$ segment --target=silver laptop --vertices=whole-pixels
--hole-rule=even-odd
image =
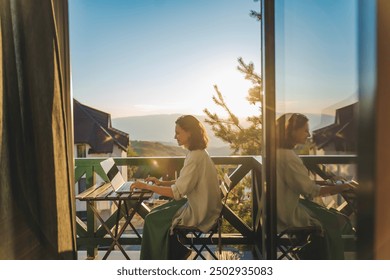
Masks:
[[[108,178],[114,191],[118,193],[128,193],[132,192],[130,188],[134,181],[125,181],[117,166],[112,158],[109,158],[99,163],[101,166]]]

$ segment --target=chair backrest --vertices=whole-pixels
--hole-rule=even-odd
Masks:
[[[223,179],[219,187],[220,187],[222,199],[223,200],[223,204],[227,203],[226,202],[227,197],[230,190],[231,181],[228,175],[225,173],[223,177]]]
[[[221,230],[222,226],[222,210],[221,210],[220,214],[215,224],[210,231],[208,238],[212,238],[213,235],[217,230],[218,234],[218,252],[214,253],[208,248],[207,244],[203,244],[198,250],[194,244],[194,239],[202,238],[201,237],[203,233],[197,228],[188,227],[184,226],[176,226],[175,228],[180,235],[185,237],[189,232],[195,237],[190,239],[191,245],[190,245],[196,252],[195,259],[199,256],[204,259],[206,258],[202,254],[202,249],[206,249],[214,259],[222,259],[222,234]],[[222,209],[225,207],[228,195],[231,189],[231,181],[228,175],[225,173],[219,186],[220,187],[222,204],[223,205]]]
[[[227,201],[228,195],[231,190],[231,184],[232,182],[227,174],[225,173],[223,177],[223,179],[220,185],[222,204],[223,206],[220,213],[218,220],[218,258],[221,258],[222,254],[222,231],[221,233],[222,227],[222,218],[223,208],[225,205]]]

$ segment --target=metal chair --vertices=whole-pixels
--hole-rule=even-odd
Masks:
[[[281,232],[277,236],[277,248],[280,253],[277,259],[299,260],[300,258],[298,253],[302,248],[310,242],[310,236],[315,234],[319,234],[321,230],[318,226],[308,226],[306,227],[295,227],[289,228]]]
[[[195,227],[188,227],[179,225],[173,230],[179,237],[183,244],[188,244],[190,248],[196,252],[195,256],[193,258],[194,260],[200,257],[204,260],[207,259],[203,253],[206,251],[210,254],[212,258],[216,260],[219,259],[216,254],[212,251],[208,245],[213,243],[213,238],[215,234],[218,234],[218,248],[219,256],[221,256],[222,250],[222,240],[221,236],[222,222],[223,217],[222,214],[222,208],[220,214],[215,223],[207,233],[204,233]],[[231,180],[226,173],[220,186],[222,203],[223,207],[226,203],[228,194],[230,189]]]

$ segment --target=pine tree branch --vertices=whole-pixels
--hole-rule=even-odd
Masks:
[[[217,93],[218,99],[218,103],[215,103],[219,105],[228,113],[229,117],[229,118],[236,127],[240,130],[244,129],[240,126],[239,120],[235,114],[230,110],[224,100],[222,95],[217,86],[218,85],[214,85],[214,88]],[[213,99],[214,101],[214,98]]]

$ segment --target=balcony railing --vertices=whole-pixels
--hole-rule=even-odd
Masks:
[[[260,253],[260,217],[261,171],[261,158],[250,156],[231,156],[227,157],[211,157],[220,172],[227,172],[231,181],[230,190],[233,190],[245,177],[250,178],[249,185],[252,196],[249,216],[250,214],[251,221],[249,225],[228,206],[224,205],[223,212],[224,221],[230,224],[234,229],[234,233],[222,233],[222,245],[229,245],[246,244],[252,246],[255,255]],[[90,207],[86,204],[87,214],[86,223],[77,218],[77,244],[79,248],[86,248],[88,256],[92,258],[96,256],[98,247],[109,246],[112,241],[106,235],[107,233],[103,227],[99,227]],[[184,157],[135,157],[131,158],[114,158],[117,165],[142,168],[163,174],[165,178],[172,179],[178,174],[184,163]],[[82,177],[85,178],[87,188],[96,184],[96,175],[99,175],[103,180],[107,180],[106,176],[100,166],[100,162],[105,158],[87,158],[85,159],[75,159],[75,182],[79,181]],[[123,237],[118,241],[124,245],[138,245],[142,242],[139,237]],[[107,220],[106,223],[109,227],[114,227],[117,217],[117,208]],[[150,210],[146,204],[142,204],[138,214],[143,218],[148,214]],[[214,244],[218,243],[216,237],[210,240],[206,239],[200,241],[201,243]],[[122,215],[122,211],[119,211],[119,215]]]
[[[261,157],[251,156],[230,156],[226,157],[212,157],[212,159],[219,170],[227,172],[231,181],[230,189],[234,189],[241,182],[249,185],[251,192],[250,211],[249,215],[251,221],[249,225],[228,206],[224,207],[223,212],[224,220],[234,228],[234,233],[222,232],[222,245],[232,245],[243,244],[250,245],[253,250],[254,258],[261,259],[263,255],[268,256],[265,251],[267,246],[261,246],[266,242],[265,238],[263,221],[265,216],[270,214],[265,212],[264,195],[262,200],[262,181],[261,174],[262,170]],[[107,236],[104,228],[98,226],[92,211],[87,205],[87,211],[86,224],[77,218],[77,242],[78,248],[83,248],[87,250],[87,255],[92,258],[96,256],[98,247],[110,246],[111,241]],[[184,157],[134,157],[130,158],[113,158],[118,166],[125,166],[152,169],[165,175],[167,179],[172,179],[178,174],[184,162]],[[350,165],[356,163],[356,156],[302,156],[303,161],[310,171],[325,180],[329,174],[325,168],[326,165]],[[93,186],[96,182],[96,175],[99,175],[103,180],[107,180],[104,173],[99,164],[105,158],[88,158],[84,159],[75,159],[75,179],[76,183],[81,177],[85,178],[87,188]],[[119,239],[121,244],[126,245],[139,245],[142,240],[138,237],[132,237],[126,236]],[[150,210],[147,205],[143,204],[138,213],[143,218],[148,214]],[[107,219],[107,224],[112,227],[115,225],[117,210]],[[213,244],[217,244],[216,236],[213,240],[202,240],[201,243]],[[249,176],[249,180],[243,180]],[[122,211],[119,211],[121,216]]]

